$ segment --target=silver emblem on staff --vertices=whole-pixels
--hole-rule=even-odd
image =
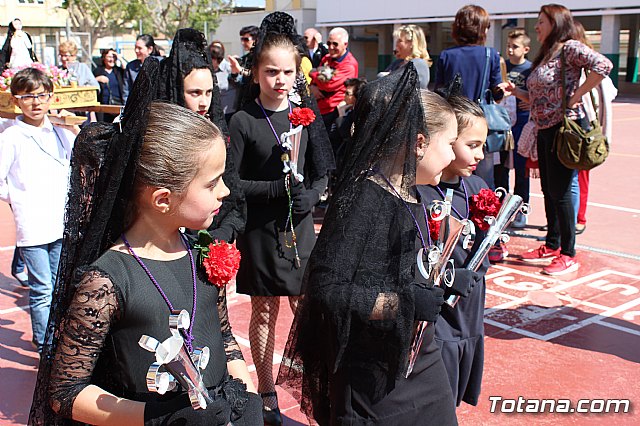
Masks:
[[[435,201],[429,208],[429,214],[433,220],[442,222],[435,247],[429,249],[428,258],[429,267],[425,269],[423,257],[424,249],[419,249],[417,260],[418,271],[433,285],[439,286],[443,283],[451,287],[454,278],[453,273],[445,274],[446,269],[452,264],[449,259],[466,225],[451,215],[451,205],[453,197],[453,190],[448,188],[444,201]],[[410,348],[408,364],[405,378],[411,374],[423,340],[425,330],[428,325],[428,321],[417,321],[416,328]]]
[[[507,193],[504,188],[497,188],[495,192],[500,196],[503,196],[502,205],[496,217],[488,216],[484,219],[489,223],[490,227],[485,237],[472,257],[469,261],[465,268],[469,270],[476,271],[480,266],[492,247],[499,239],[503,242],[508,242],[509,236],[503,232],[513,221],[517,213],[521,212],[526,215],[530,213],[530,208],[529,204],[523,202],[522,197],[514,194]],[[444,301],[453,308],[459,300],[459,296],[452,295]]]
[[[156,354],[156,362],[152,363],[146,375],[147,388],[151,392],[162,394],[174,389],[178,383],[188,392],[191,404],[194,409],[205,409],[213,400],[203,382],[200,370],[205,370],[211,355],[208,347],[196,348],[190,354],[179,330],[188,328],[191,322],[187,310],[173,311],[169,317],[169,326],[172,336],[161,343],[153,337],[142,335],[138,343],[144,349]]]

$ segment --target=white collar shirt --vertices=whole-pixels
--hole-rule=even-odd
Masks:
[[[69,180],[70,162],[75,136],[72,132],[62,128],[54,128],[46,116],[43,127],[36,127],[25,123],[20,115],[11,127],[2,132],[0,142],[0,199],[11,204],[16,226],[16,245],[21,247],[47,244],[62,238],[64,229],[64,214]]]

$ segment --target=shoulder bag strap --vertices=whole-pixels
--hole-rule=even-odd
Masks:
[[[564,45],[561,50],[560,56],[561,60],[561,64],[560,68],[561,68],[562,90],[562,101],[563,115],[566,116],[567,103],[566,94],[566,79],[565,68],[566,66],[564,54]]]
[[[595,99],[593,93],[593,89],[592,89],[588,91],[591,99],[592,105],[595,115],[597,123],[600,124],[600,122],[598,116],[598,107],[595,102]],[[585,77],[588,77],[590,72],[586,69],[584,69],[585,75]]]
[[[563,114],[566,115],[567,104],[566,93],[566,72],[565,74],[566,63],[564,53],[564,46],[563,46],[560,54],[561,58],[561,65],[562,87],[562,92],[563,98],[562,100]],[[591,99],[596,118],[596,120],[599,123],[597,107],[596,108],[595,100],[591,89],[589,92]],[[585,69],[585,76],[588,77],[589,71]]]
[[[490,51],[489,47],[485,47],[486,57],[483,75],[482,79],[481,90],[480,96],[478,100],[478,103],[482,103],[486,102],[486,95],[485,93],[487,89],[487,78],[489,69],[490,57]]]

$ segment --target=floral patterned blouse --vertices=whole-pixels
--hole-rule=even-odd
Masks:
[[[531,110],[530,114],[532,119],[540,129],[550,128],[563,120],[562,101],[562,89],[561,56],[559,51],[551,60],[536,67],[531,73],[527,81]],[[564,45],[565,63],[567,67],[565,72],[567,85],[566,92],[567,100],[573,95],[579,85],[580,73],[583,68],[606,77],[610,73],[613,66],[610,60],[603,55],[576,40],[569,40]],[[585,116],[584,108],[580,106],[576,109],[567,109],[566,113],[569,118],[575,120]]]

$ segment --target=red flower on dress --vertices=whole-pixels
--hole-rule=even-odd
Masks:
[[[305,108],[295,107],[292,111],[288,116],[290,121],[293,126],[300,126],[298,125],[307,126],[315,120],[316,116],[314,112],[309,108]]]
[[[501,207],[501,201],[495,192],[489,189],[485,188],[480,190],[478,194],[472,195],[470,198],[470,213],[471,219],[480,230],[487,231],[490,226],[485,220],[486,215],[496,217]]]
[[[214,285],[220,288],[224,287],[227,283],[233,279],[237,273],[239,267],[241,256],[240,251],[233,245],[226,242],[219,242],[216,240],[208,246],[208,252],[203,256],[202,264],[204,267],[209,281]]]
[[[442,221],[438,221],[434,220],[429,216],[428,219],[428,223],[429,231],[431,239],[432,242],[436,242],[438,239],[440,228]]]

